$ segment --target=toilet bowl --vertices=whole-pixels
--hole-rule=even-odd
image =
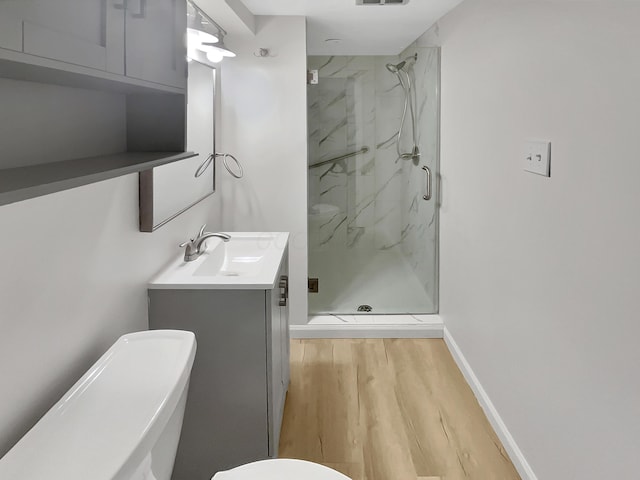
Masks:
[[[348,477],[330,468],[314,463],[301,460],[289,459],[276,459],[255,462],[238,467],[227,471],[219,472],[214,476],[212,480],[350,480]]]

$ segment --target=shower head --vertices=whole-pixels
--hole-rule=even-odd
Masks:
[[[417,61],[417,54],[415,54],[396,64],[392,64],[390,63],[386,64],[386,68],[392,73],[396,74],[398,73],[406,67],[408,62],[413,62]]]
[[[406,64],[406,61],[399,62],[401,63],[395,64],[395,65],[390,63],[386,64],[386,68],[392,73],[396,74],[401,70],[403,69]]]

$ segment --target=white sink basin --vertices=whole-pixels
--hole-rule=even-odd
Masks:
[[[217,241],[213,248],[207,248],[199,265],[194,272],[194,276],[244,276],[255,277],[259,275],[263,268],[269,251],[269,247],[276,238],[276,234],[263,234],[259,236],[233,236],[229,242]]]
[[[285,252],[288,240],[288,233],[276,232],[227,232],[232,237],[227,243],[217,238],[207,239],[205,252],[194,261],[185,262],[182,255],[150,282],[149,289],[242,289],[259,288],[270,289],[275,287],[277,274]]]

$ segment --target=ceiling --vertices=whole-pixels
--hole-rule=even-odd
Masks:
[[[307,17],[307,46],[309,55],[394,55],[399,53],[421,35],[439,19],[459,4],[463,0],[410,0],[407,5],[365,6],[356,6],[356,0],[241,0],[254,15],[301,15]],[[327,42],[326,39],[339,39],[339,42]]]

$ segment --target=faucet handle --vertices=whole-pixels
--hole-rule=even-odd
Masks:
[[[200,229],[198,234],[196,238],[197,238],[201,237],[204,233],[206,228],[206,224],[203,224]]]
[[[185,247],[189,244],[192,243],[193,240],[188,241],[184,242],[178,246],[181,248],[184,248]]]

